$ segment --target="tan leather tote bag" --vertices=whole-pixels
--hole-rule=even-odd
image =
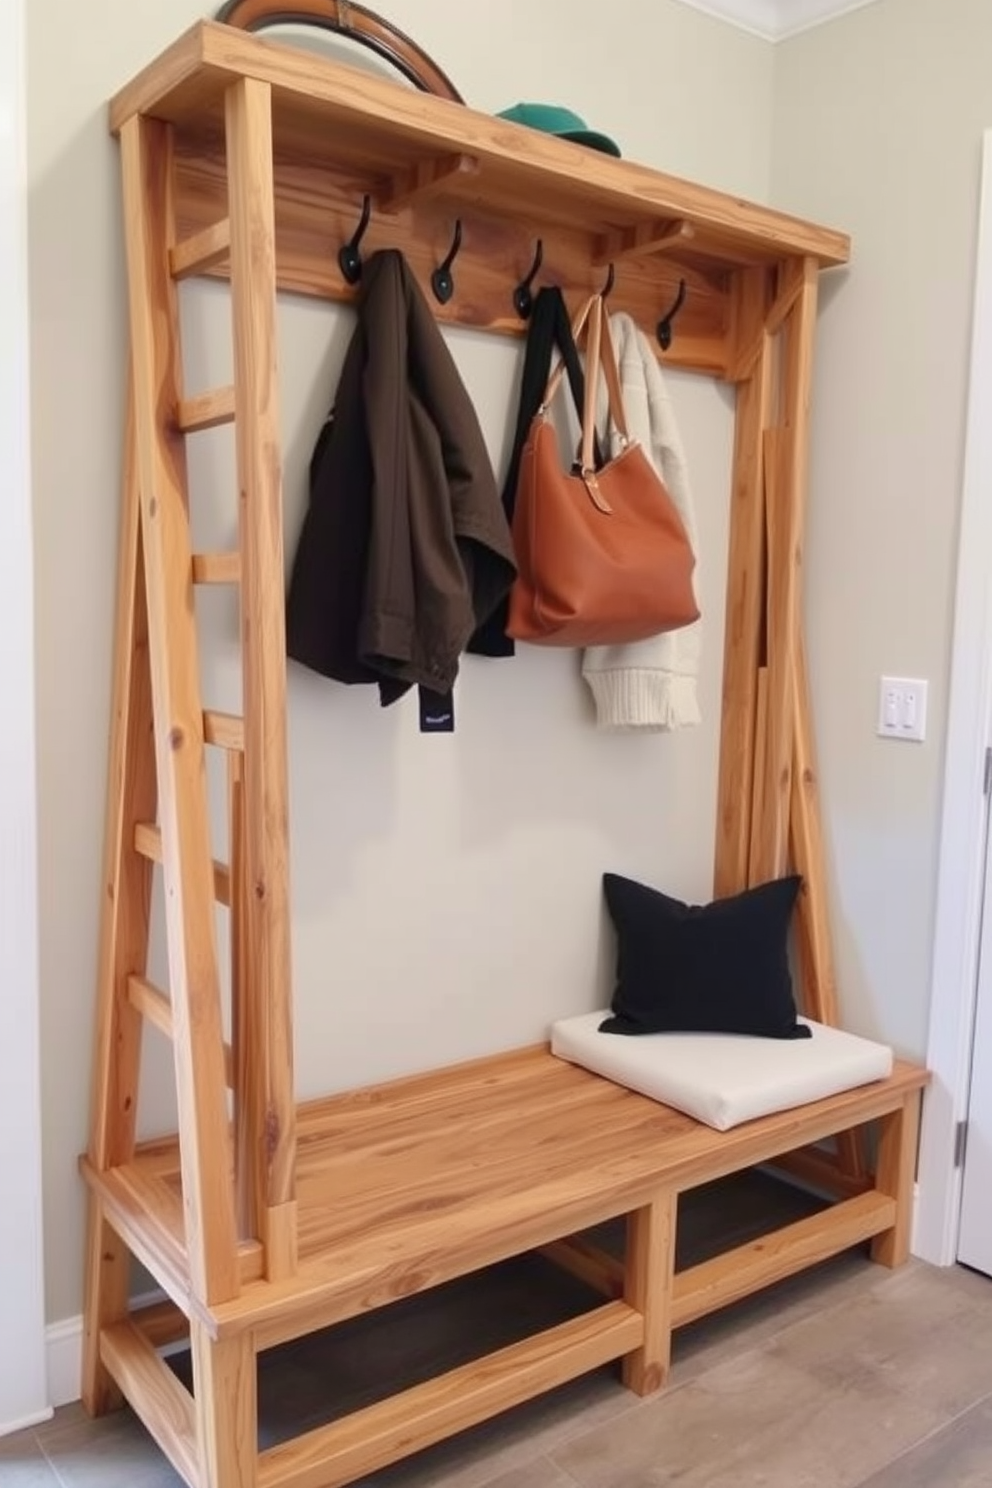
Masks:
[[[585,394],[579,459],[570,471],[562,469],[557,436],[547,414],[561,378],[561,365],[555,369],[522,451],[512,529],[519,575],[510,591],[507,633],[518,641],[567,647],[631,643],[690,624],[699,617],[692,580],[696,559],[681,519],[665,485],[638,443],[629,439],[615,354],[601,295],[589,299],[577,321],[576,338],[588,323]],[[598,373],[601,364],[605,375],[610,417],[620,435],[621,452],[596,471],[593,454]]]

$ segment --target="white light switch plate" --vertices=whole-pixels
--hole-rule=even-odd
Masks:
[[[880,680],[877,733],[884,738],[897,738],[919,742],[925,740],[928,684],[925,679],[912,679],[883,676]]]

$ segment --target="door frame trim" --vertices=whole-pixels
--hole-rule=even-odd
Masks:
[[[992,128],[983,132],[979,214],[974,273],[972,338],[958,554],[932,966],[927,1061],[933,1078],[925,1096],[919,1160],[919,1201],[913,1251],[936,1265],[952,1265],[956,1258],[960,1212],[962,1171],[955,1167],[956,1126],[967,1117],[983,917],[988,803],[983,792],[986,749],[992,742],[992,474],[992,422],[985,412],[992,404]]]

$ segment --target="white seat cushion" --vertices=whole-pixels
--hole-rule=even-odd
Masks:
[[[893,1064],[892,1050],[883,1044],[803,1018],[799,1020],[811,1028],[812,1038],[784,1040],[729,1034],[693,1033],[655,1033],[633,1036],[599,1033],[598,1028],[608,1010],[559,1020],[551,1028],[551,1051],[559,1057],[681,1111],[718,1130],[726,1130],[747,1120],[814,1101],[890,1075]]]

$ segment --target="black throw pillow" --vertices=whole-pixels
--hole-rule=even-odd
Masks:
[[[617,936],[616,982],[611,1005],[613,1015],[599,1025],[600,1032],[632,1035],[659,1032],[722,1032],[776,1038],[809,1038],[811,1029],[798,1022],[788,958],[788,930],[802,878],[793,874],[704,905],[689,905],[635,881],[608,872],[602,877],[606,902]]]

